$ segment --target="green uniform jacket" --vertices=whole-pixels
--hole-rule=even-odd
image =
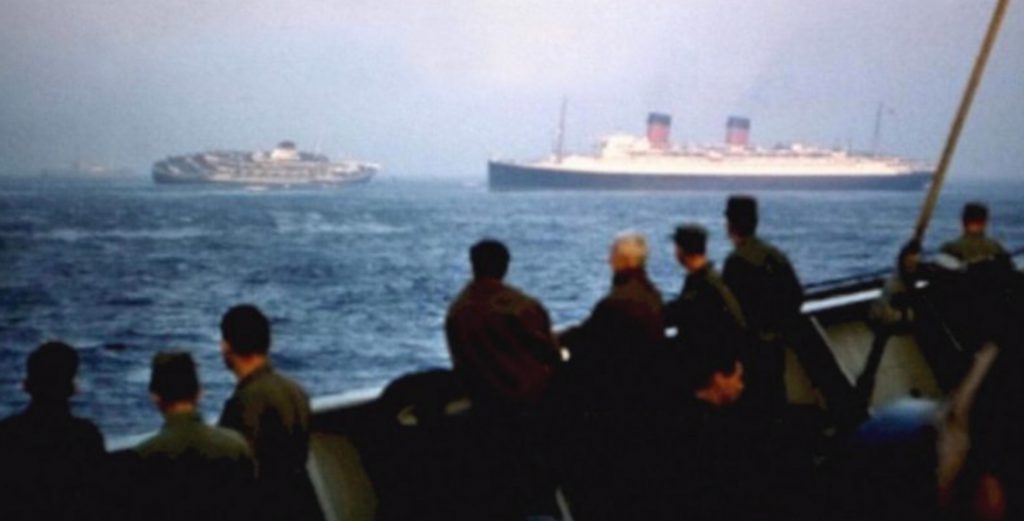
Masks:
[[[742,240],[728,256],[724,265],[722,277],[725,283],[735,296],[750,329],[764,341],[774,341],[782,334],[787,322],[798,316],[803,299],[803,291],[796,274],[788,258],[777,248],[755,236],[751,236]]]
[[[1000,243],[981,234],[964,234],[955,240],[945,243],[939,251],[951,255],[967,265],[987,260],[993,260],[1008,257],[1008,253]]]
[[[160,432],[137,446],[135,450],[144,459],[165,457],[175,459],[191,453],[212,461],[227,460],[234,462],[242,469],[248,468],[248,474],[254,474],[252,453],[243,437],[238,432],[218,427],[205,425],[198,413],[189,412],[168,415]]]
[[[703,268],[687,275],[683,288],[678,298],[669,303],[665,309],[666,326],[678,328],[676,340],[684,347],[690,349],[708,349],[726,343],[731,344],[738,354],[744,349],[743,343],[746,325],[741,309],[735,297],[712,266],[708,264]]]
[[[255,471],[252,454],[245,440],[236,432],[221,428],[205,425],[197,412],[188,412],[168,415],[160,432],[142,443],[134,449],[139,461],[128,485],[138,489],[132,500],[134,507],[133,518],[155,520],[244,520],[253,511],[248,508],[254,483]]]
[[[258,493],[266,508],[261,513],[268,519],[321,519],[314,491],[306,469],[309,447],[311,410],[308,396],[298,384],[277,372],[268,363],[245,377],[237,384],[234,394],[227,400],[219,422],[221,426],[237,431],[245,437],[253,451],[256,460]]]

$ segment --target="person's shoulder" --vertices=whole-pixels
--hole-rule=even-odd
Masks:
[[[736,245],[726,258],[725,267],[726,270],[748,267],[757,267],[763,264],[766,258],[770,253],[771,246],[756,236],[752,236]]]
[[[25,431],[25,421],[23,412],[17,412],[0,420],[0,450],[12,448],[16,444],[14,440],[26,436],[22,433]]]
[[[248,408],[256,404],[264,402],[279,389],[283,386],[287,385],[287,378],[282,376],[273,370],[266,370],[256,375],[236,388],[233,395],[229,398],[228,403],[243,408]]]
[[[705,284],[721,293],[729,292],[730,291],[724,281],[721,274],[713,268],[709,268],[705,278]]]
[[[17,412],[1,419],[0,420],[0,434],[8,432],[16,428],[22,422],[23,412]]]
[[[499,298],[513,300],[518,302],[522,302],[532,300],[531,297],[518,287],[506,283],[502,283],[495,288],[495,295]]]
[[[167,449],[169,442],[167,434],[163,432],[157,432],[139,443],[130,450],[143,459],[145,459],[156,454],[162,453]]]
[[[518,287],[503,283],[500,287],[496,289],[489,302],[495,310],[503,311],[518,314],[528,310],[544,309],[541,302]]]
[[[472,299],[474,286],[472,281],[464,286],[459,291],[452,300],[449,306],[449,313],[470,305]]]
[[[632,280],[628,283],[615,286],[610,293],[601,300],[598,305],[609,311],[624,312],[632,312],[638,309],[648,310],[652,308],[660,309],[663,305],[661,295],[653,285],[639,280]]]
[[[762,251],[765,258],[777,263],[787,265],[791,264],[787,254],[773,243],[759,239],[757,247]]]
[[[265,379],[266,385],[264,392],[276,393],[286,389],[287,392],[300,395],[308,400],[308,396],[304,388],[295,380],[289,376],[275,369],[270,371]]]
[[[988,245],[992,252],[996,255],[1004,255],[1008,253],[1008,252],[1001,242],[991,237],[985,237],[986,241]]]
[[[953,255],[958,255],[961,251],[963,247],[964,237],[962,236],[955,239],[947,241],[942,244],[939,249],[940,252]]]
[[[252,458],[251,450],[248,444],[242,435],[233,430],[217,426],[203,425],[208,437],[212,444],[217,447],[219,451],[234,458]]]
[[[104,440],[101,432],[95,423],[88,419],[74,416],[70,416],[67,421],[64,427],[64,435],[75,440],[78,447],[84,450],[88,450],[103,449]]]
[[[103,438],[102,433],[96,424],[92,421],[85,418],[73,417],[73,423],[82,435],[102,443]]]

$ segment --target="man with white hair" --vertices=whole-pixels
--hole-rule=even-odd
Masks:
[[[583,323],[558,335],[561,345],[569,349],[573,363],[602,364],[610,362],[618,366],[619,359],[629,359],[661,345],[664,329],[661,315],[662,301],[660,293],[648,279],[645,268],[648,250],[645,238],[639,233],[628,231],[617,234],[610,250],[608,262],[613,274],[611,291],[594,308],[589,318]]]
[[[661,295],[646,275],[647,244],[643,236],[633,231],[618,234],[611,247],[608,262],[613,273],[611,290],[596,305],[587,320],[559,335],[560,345],[570,350],[570,359],[563,373],[562,399],[567,401],[562,408],[563,457],[568,460],[563,485],[575,520],[635,518],[643,487],[623,487],[618,480],[610,480],[608,476],[636,475],[638,471],[633,451],[640,444],[636,438],[637,423],[648,410],[646,396],[650,371],[662,349],[664,337]]]

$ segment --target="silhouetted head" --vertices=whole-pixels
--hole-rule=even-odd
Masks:
[[[706,254],[707,232],[703,227],[695,224],[690,224],[677,227],[673,235],[673,240],[676,247],[675,251],[677,260],[689,271],[693,271],[702,267],[706,262]]]
[[[987,224],[989,213],[987,206],[979,202],[969,202],[964,205],[961,216],[964,229],[969,233],[974,233],[983,232]]]
[[[25,391],[35,399],[66,400],[75,392],[74,380],[79,366],[79,358],[77,352],[70,346],[60,341],[50,341],[41,345],[30,354],[27,361],[27,374],[24,384]]]
[[[195,364],[190,354],[186,352],[174,351],[164,351],[156,353],[152,361],[152,368],[149,389],[150,393],[158,399],[161,408],[180,402],[187,402],[194,403],[198,400],[200,388]]]
[[[617,234],[610,249],[609,258],[609,263],[614,273],[635,269],[642,269],[645,265],[648,252],[647,244],[643,235],[637,232],[631,231],[625,231]]]
[[[470,257],[474,278],[484,278],[503,279],[507,271],[510,260],[510,254],[506,246],[499,241],[492,239],[484,239],[473,245],[470,249]]]
[[[758,208],[757,201],[754,197],[747,195],[733,195],[728,198],[725,213],[727,219],[728,231],[730,235],[742,238],[751,236],[755,234],[758,222]]]
[[[233,353],[241,356],[256,355],[265,355],[269,351],[271,340],[270,324],[267,318],[256,306],[249,304],[241,304],[230,308],[223,316],[220,325],[223,341],[227,343]]]

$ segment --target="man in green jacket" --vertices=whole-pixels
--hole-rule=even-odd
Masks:
[[[866,413],[864,405],[840,369],[833,355],[802,314],[803,290],[792,264],[782,251],[757,236],[758,214],[757,200],[748,195],[735,195],[728,198],[725,212],[728,234],[735,247],[725,261],[722,278],[738,301],[752,336],[753,350],[744,362],[747,378],[747,389],[742,404],[757,423],[766,426],[783,416],[788,401],[784,377],[785,367],[785,347],[791,348],[814,383],[825,396],[834,420],[842,429],[851,428],[860,422]]]
[[[676,248],[676,258],[687,273],[686,279],[680,295],[665,307],[666,326],[677,328],[676,341],[685,349],[707,350],[728,342],[737,353],[745,350],[745,320],[737,300],[706,256],[707,231],[697,225],[685,225],[677,228],[673,236]]]
[[[131,481],[140,491],[134,498],[138,518],[176,520],[245,520],[252,511],[245,506],[252,501],[246,497],[251,491],[255,474],[253,456],[243,437],[234,431],[205,424],[196,406],[201,392],[193,358],[187,352],[160,352],[154,356],[149,390],[154,404],[164,417],[164,424],[159,433],[134,448],[140,464]]]
[[[226,402],[219,423],[223,427],[237,431],[245,437],[253,451],[257,466],[257,484],[255,493],[263,505],[260,513],[268,519],[319,520],[322,516],[306,466],[309,449],[311,408],[308,396],[298,384],[275,370],[269,360],[271,336],[269,319],[256,307],[247,303],[228,309],[221,321],[222,342],[221,349],[226,365],[236,377],[237,383],[234,393]]]
[[[943,254],[950,255],[963,264],[972,264],[989,260],[1004,262],[1009,261],[1008,253],[998,241],[987,237],[986,232],[989,214],[988,209],[984,204],[977,202],[968,202],[964,207],[961,215],[963,231],[962,235],[956,239],[943,244],[940,250]]]

